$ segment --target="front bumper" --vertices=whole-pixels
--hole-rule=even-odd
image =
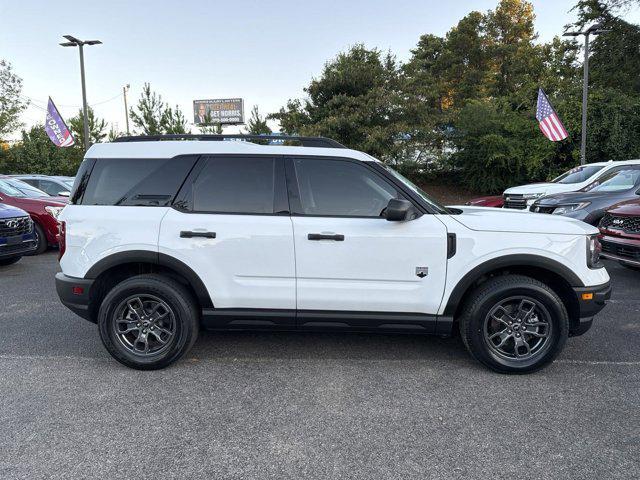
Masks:
[[[6,238],[4,243],[0,244],[0,259],[26,255],[36,250],[37,244],[32,233],[28,235],[24,235],[23,238],[16,242],[8,242]]]
[[[82,279],[67,276],[60,272],[55,275],[56,290],[61,302],[72,311],[81,317],[95,323],[94,319],[89,308],[90,300],[90,293],[94,280],[90,279]]]
[[[602,247],[601,257],[622,262],[631,265],[640,267],[640,240],[635,238],[616,237],[604,234],[600,236],[600,240]]]
[[[590,328],[593,321],[593,317],[603,309],[610,298],[612,290],[610,282],[601,285],[589,287],[575,287],[574,290],[578,303],[579,308],[578,315],[578,324],[571,327],[570,336],[578,336],[587,332]]]

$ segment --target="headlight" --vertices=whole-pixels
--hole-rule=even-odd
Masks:
[[[558,215],[562,215],[578,210],[582,209],[590,205],[590,202],[584,202],[582,203],[562,205],[558,206],[553,212],[553,214]]]
[[[598,238],[598,234],[594,234],[587,237],[587,266],[592,269],[599,268],[603,266],[600,262],[600,254],[602,249],[601,244]]]
[[[60,213],[63,209],[64,207],[49,206],[45,206],[45,210],[48,213],[57,220]]]

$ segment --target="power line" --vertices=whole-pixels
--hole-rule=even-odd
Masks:
[[[39,108],[46,111],[47,109],[41,105],[46,105],[49,101],[44,101],[38,100],[22,95],[19,96],[26,100],[27,100],[37,108]],[[102,101],[89,104],[91,107],[107,103],[117,99],[123,95],[121,92],[116,95],[108,99]],[[55,105],[66,108],[82,108],[82,105],[58,104]]]

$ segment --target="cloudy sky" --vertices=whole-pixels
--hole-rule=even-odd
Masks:
[[[87,47],[85,56],[88,100],[98,114],[121,130],[125,128],[122,86],[130,83],[129,104],[135,103],[145,80],[170,103],[179,105],[190,119],[193,99],[208,98],[243,97],[247,111],[256,103],[263,113],[274,112],[290,98],[303,95],[302,88],[321,71],[323,64],[339,52],[358,42],[392,52],[404,61],[422,33],[442,35],[471,10],[484,11],[495,7],[497,0],[405,0],[255,1],[243,0],[225,1],[167,0],[54,2],[37,0],[0,0],[0,57],[9,60],[24,81],[23,94],[33,102],[22,118],[27,125],[43,122],[47,97],[52,96],[64,117],[75,115],[81,103],[78,51],[58,46],[64,33],[83,39],[101,39],[104,45]],[[574,19],[571,9],[576,0],[533,0],[537,16],[536,27],[542,42],[562,33],[563,26]],[[627,14],[629,20],[639,23],[640,14],[636,11]]]

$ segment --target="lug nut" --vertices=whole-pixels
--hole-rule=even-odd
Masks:
[[[520,333],[516,333],[516,337],[520,337]]]

